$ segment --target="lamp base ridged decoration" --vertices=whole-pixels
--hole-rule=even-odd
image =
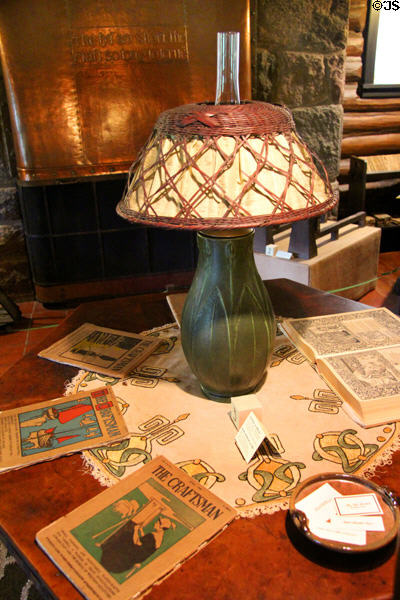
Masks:
[[[230,397],[251,393],[262,383],[272,352],[276,327],[272,306],[268,294],[255,266],[253,251],[253,230],[240,229],[227,231],[204,231],[197,234],[199,253],[197,270],[186,300],[182,316],[181,333],[183,350],[190,367],[198,379],[205,396],[215,400],[229,403]]]

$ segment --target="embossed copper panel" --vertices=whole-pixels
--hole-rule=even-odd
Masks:
[[[21,182],[52,182],[62,179],[126,172],[138,151],[147,138],[160,112],[168,108],[187,103],[214,100],[216,72],[216,35],[218,31],[236,30],[241,32],[241,55],[240,82],[242,99],[250,98],[249,0],[114,0],[65,0],[59,3],[52,0],[7,0],[0,3],[0,26],[1,56],[10,109],[17,160],[18,176]]]

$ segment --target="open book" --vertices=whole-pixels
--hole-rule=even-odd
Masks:
[[[130,374],[136,366],[146,358],[158,347],[160,340],[149,336],[147,337],[123,331],[102,327],[88,323],[85,323],[47,348],[39,352],[38,356],[60,363],[76,366],[91,371],[121,378]]]
[[[163,578],[222,530],[237,514],[235,510],[209,491],[200,483],[163,457],[157,457],[137,471],[40,531],[36,537],[37,542],[59,568],[88,600],[128,600],[144,593],[150,586]]]
[[[280,326],[297,347],[310,361],[315,363],[320,374],[345,403],[344,407],[351,417],[365,427],[373,426],[393,421],[400,420],[400,318],[385,308],[376,308],[352,312],[300,319],[285,319]]]

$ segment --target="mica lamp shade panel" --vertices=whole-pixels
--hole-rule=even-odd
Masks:
[[[0,3],[0,41],[2,65],[10,112],[19,180],[23,182],[52,182],[62,179],[127,172],[147,138],[159,114],[169,108],[199,100],[213,101],[215,93],[216,49],[217,32],[223,30],[238,30],[241,35],[241,94],[244,99],[251,97],[249,19],[249,0],[114,0],[65,0],[58,2],[51,0],[13,0]]]
[[[285,108],[265,103],[252,102],[234,106],[190,105],[176,108],[161,115],[132,172],[127,192],[117,209],[120,215],[133,221],[167,226],[200,229],[204,227],[250,227],[298,220],[326,212],[336,203],[321,164],[322,177],[315,165],[313,156],[296,133],[291,115]]]

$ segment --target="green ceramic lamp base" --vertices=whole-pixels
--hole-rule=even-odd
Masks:
[[[184,307],[181,326],[182,346],[189,365],[199,381],[204,394],[211,399],[228,403],[231,397],[250,393],[256,389],[264,379],[268,363],[272,353],[275,331],[275,320],[270,299],[255,266],[253,251],[254,230],[239,230],[199,232],[197,236],[199,255],[197,270]]]

